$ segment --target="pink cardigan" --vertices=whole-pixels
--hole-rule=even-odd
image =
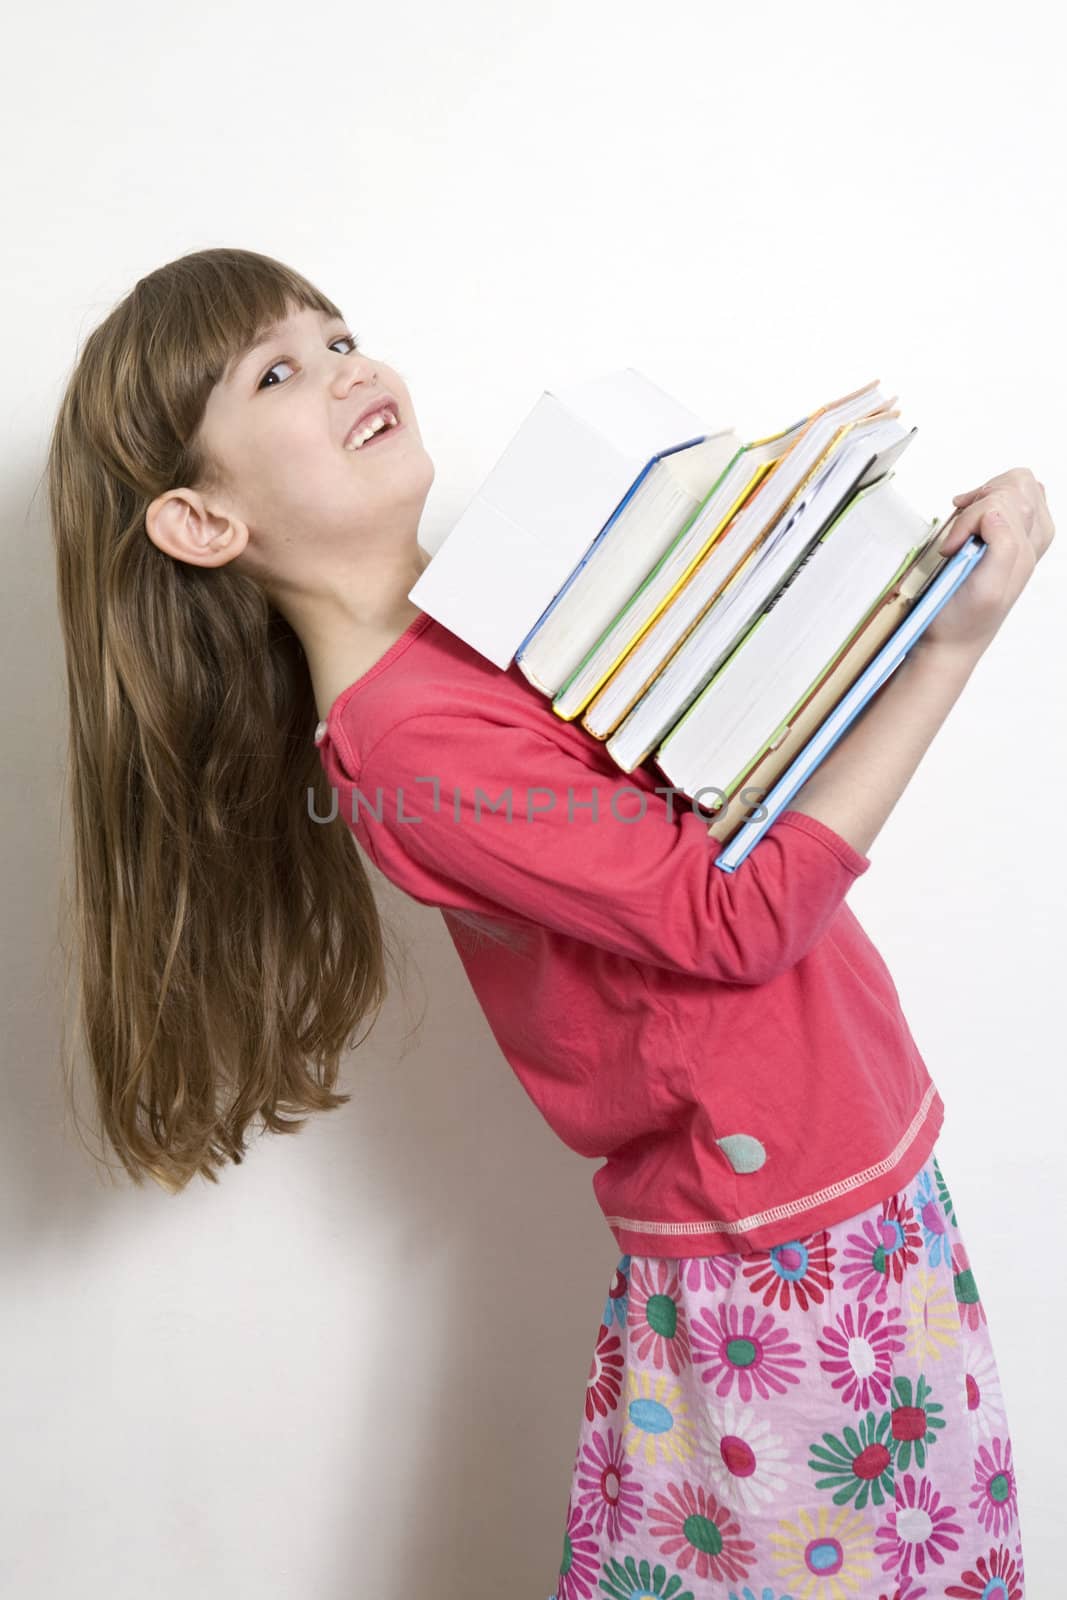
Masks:
[[[703,818],[644,766],[623,774],[584,729],[558,718],[515,666],[499,670],[423,612],[372,667],[338,696],[314,736],[341,815],[379,871],[415,900],[440,908],[470,983],[504,1056],[551,1128],[574,1152],[604,1160],[592,1177],[598,1202],[622,1252],[679,1257],[768,1250],[863,1210],[903,1186],[928,1159],[943,1121],[944,1106],[910,1032],[887,967],[844,899],[871,862],[828,826],[799,812],[783,812],[733,875],[712,869],[718,848]]]

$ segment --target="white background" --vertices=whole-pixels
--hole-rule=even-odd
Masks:
[[[60,787],[66,739],[64,671],[41,475],[49,428],[79,342],[143,273],[190,249],[239,244],[289,261],[337,299],[362,343],[405,375],[437,473],[419,537],[433,552],[544,388],[633,364],[717,427],[761,437],[877,376],[920,432],[898,468],[897,486],[924,515],[948,515],[952,495],[1014,465],[1032,466],[1062,524],[1067,502],[1063,441],[1064,115],[1057,11],[1032,4],[887,7],[597,3],[231,6],[193,1],[174,11],[106,0],[92,7],[32,6],[8,24],[3,104],[3,651],[4,1060],[0,1590],[18,1599],[345,1600],[352,1595],[544,1600],[554,1585],[589,1362],[617,1251],[591,1191],[592,1170],[544,1126],[493,1043],[437,912],[403,900],[379,879],[385,916],[410,939],[409,980],[344,1072],[355,1099],[293,1138],[259,1140],[244,1165],[179,1197],[100,1182],[64,1119],[57,1066]],[[1062,1588],[1064,1053],[1062,1039],[1064,535],[1061,531],[869,852],[873,863],[849,899],[892,969],[913,1031],[948,1107],[939,1153],[993,1332],[1014,1444],[1030,1596]]]

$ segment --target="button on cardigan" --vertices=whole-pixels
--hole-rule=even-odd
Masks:
[[[622,1252],[673,1257],[764,1251],[863,1210],[907,1183],[932,1152],[945,1107],[912,1037],[888,968],[845,900],[850,887],[872,863],[832,829],[802,812],[784,811],[733,874],[712,867],[719,845],[691,803],[645,766],[624,774],[584,729],[558,718],[513,663],[502,671],[422,612],[385,654],[330,705],[318,751],[342,818],[382,874],[417,901],[439,909],[494,1038],[530,1098],[557,1135],[578,1154],[603,1161],[592,1177],[595,1196]]]

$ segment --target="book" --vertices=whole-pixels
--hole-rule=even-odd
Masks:
[[[779,431],[745,445],[733,427],[710,433],[699,418],[631,367],[588,382],[543,394],[408,595],[410,599],[502,669],[514,663],[561,719],[578,719],[623,772],[653,766],[707,815],[722,870],[735,870],[777,814],[799,771],[808,776],[841,731],[840,708],[862,709],[890,660],[897,663],[932,617],[927,597],[945,597],[973,566],[977,538],[948,563],[939,550],[943,529],[914,512],[895,488],[895,467],[915,435],[874,380]]]
[[[988,546],[979,535],[972,534],[950,558],[946,558],[890,637],[821,724],[764,799],[757,812],[718,853],[713,864],[718,869],[733,873],[811,774],[826,757],[843,734],[897,668],[949,598],[987,552]]]
[[[596,737],[607,740],[610,755],[623,770],[632,771],[649,753],[738,642],[776,591],[787,585],[834,518],[856,493],[885,476],[913,436],[881,408],[869,419],[844,423],[832,436],[818,473],[806,475],[778,516],[752,505],[747,519],[730,526],[720,549],[674,596],[589,704],[581,724]],[[562,715],[569,707],[567,686],[555,707]]]
[[[699,417],[632,367],[542,394],[409,592],[409,599],[498,667],[507,667],[608,521],[620,518],[628,502],[640,495],[655,507],[669,492],[654,483],[646,498],[642,486],[653,473],[671,483],[671,473],[658,471],[662,459],[689,447],[711,445],[708,455],[714,464],[720,449]],[[682,496],[693,490],[681,483]]]
[[[777,434],[739,446],[640,585],[601,629],[599,611],[583,623],[585,651],[567,678],[568,659],[545,658],[539,644],[542,627],[550,631],[546,646],[552,647],[551,627],[556,607],[568,597],[566,588],[547,609],[537,627],[516,653],[517,664],[535,686],[554,695],[553,709],[566,720],[571,720],[618,667],[622,659],[708,555],[736,514],[747,504],[763,480],[799,438],[808,419],[804,418]],[[610,555],[610,544],[606,540],[600,558]],[[676,459],[685,461],[687,451]]]
[[[654,762],[670,783],[690,797],[710,786],[732,794],[739,779],[819,673],[902,569],[924,546],[931,532],[927,521],[911,509],[886,479],[861,489],[832,520],[806,556],[804,564],[769,600],[732,650],[695,695],[686,692],[685,709],[675,715],[656,709],[655,728],[667,727],[666,736],[657,738]],[[681,692],[671,693],[676,680],[684,691],[700,674],[702,635],[696,635],[675,657],[650,691],[662,706],[680,705]],[[618,733],[606,743],[610,753],[620,743]],[[714,661],[721,659],[717,645],[709,651]],[[714,638],[712,627],[706,626],[703,634]]]
[[[553,695],[572,676],[588,649],[590,639],[600,633],[678,544],[734,461],[745,452],[739,436],[731,429],[700,442],[664,453],[651,462],[635,487],[610,517],[516,652],[515,659],[521,671],[542,694]]]
[[[765,748],[739,776],[730,795],[722,795],[718,814],[708,829],[709,835],[726,844],[754,812],[764,813],[759,804],[903,620],[911,606],[946,560],[938,549],[948,527],[935,521],[926,544],[908,561],[825,668],[768,739]]]

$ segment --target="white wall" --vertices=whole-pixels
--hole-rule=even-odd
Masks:
[[[437,468],[421,539],[433,551],[543,388],[632,363],[719,425],[761,436],[875,376],[919,429],[897,484],[925,514],[947,515],[952,494],[1013,465],[1033,466],[1063,522],[1064,116],[1056,15],[1035,4],[733,6],[594,3],[236,6],[190,0],[176,11],[105,0],[93,7],[32,6],[7,27],[3,121],[3,686],[7,759],[2,782],[4,1063],[0,1587],[5,1595],[303,1600],[429,1595],[544,1600],[555,1582],[588,1362],[617,1251],[589,1186],[594,1166],[568,1153],[541,1122],[495,1047],[437,914],[382,890],[385,910],[412,939],[410,982],[345,1075],[357,1098],[292,1140],[265,1140],[218,1187],[181,1196],[101,1186],[63,1119],[58,1078],[57,846],[65,693],[41,475],[48,429],[78,342],[142,273],[189,249],[236,243],[290,260],[339,300],[365,344],[404,372]],[[1067,535],[1060,533],[877,840],[851,903],[890,961],[911,1025],[949,1108],[939,1149],[994,1334],[1013,1434],[1031,1595],[1057,1592],[1061,1541],[1063,1125],[1062,958],[1063,601]]]

